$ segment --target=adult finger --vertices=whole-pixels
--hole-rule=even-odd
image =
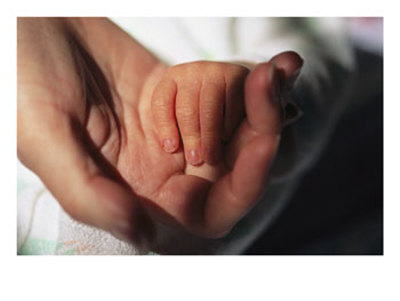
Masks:
[[[269,135],[264,134],[257,137],[250,142],[240,153],[233,169],[232,172],[226,175],[213,185],[206,201],[204,214],[205,228],[204,236],[214,237],[220,237],[224,235],[252,208],[259,198],[266,186],[267,177],[270,166],[274,159],[278,144],[278,140]]]
[[[281,102],[285,92],[283,92],[293,84],[299,73],[304,62],[297,53],[289,51],[279,54],[273,58],[268,62],[257,65],[246,79],[245,92],[246,119],[242,123],[236,132],[231,144],[228,146],[227,159],[227,165],[232,166],[242,148],[255,137],[260,134],[267,134],[279,137],[283,120],[283,110]]]
[[[22,162],[39,176],[50,191],[54,195],[66,212],[76,219],[84,223],[98,227],[113,234],[117,237],[132,242],[139,248],[146,248],[154,235],[154,227],[147,214],[134,194],[113,175],[106,171],[100,160],[93,151],[89,152],[84,135],[84,131],[76,120],[47,106],[43,106],[40,114],[29,112],[30,116],[24,116],[29,124],[24,124],[24,118],[20,118],[19,127],[23,130],[29,127],[29,131],[25,131],[23,141],[19,141],[20,145],[25,146],[29,145],[29,151],[20,151],[25,154],[21,156]],[[37,122],[28,122],[34,120]]]
[[[274,64],[269,62],[260,64],[250,73],[246,80],[245,87],[245,98],[246,118],[241,124],[235,133],[231,143],[227,146],[227,151],[226,162],[232,169],[235,161],[242,150],[251,140],[260,135],[269,135],[277,139],[280,133],[281,117],[281,110],[277,94],[278,93],[277,86],[278,85],[277,70]]]
[[[293,51],[287,51],[274,56],[271,60],[275,64],[279,74],[282,87],[282,89],[286,90],[290,90],[293,86],[296,80],[299,75],[304,62],[300,55]]]
[[[206,203],[205,212],[206,235],[215,236],[220,236],[224,234],[254,205],[265,186],[269,168],[274,158],[278,143],[279,123],[279,107],[275,99],[276,69],[274,65],[269,63],[264,63],[256,67],[249,75],[245,84],[245,103],[247,116],[233,142],[238,144],[235,160],[231,162],[233,167],[231,172],[215,183],[211,190]]]
[[[285,59],[259,64],[247,77],[245,85],[245,103],[247,115],[236,135],[230,147],[235,148],[227,153],[234,156],[230,158],[230,163],[233,167],[233,171],[217,182],[210,192],[206,205],[205,214],[206,228],[212,236],[219,236],[224,234],[254,206],[262,192],[265,188],[269,169],[275,156],[279,142],[279,138],[281,127],[281,109],[279,101],[280,86],[277,63],[281,67]]]

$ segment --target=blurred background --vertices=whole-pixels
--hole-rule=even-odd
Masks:
[[[346,113],[339,122],[331,139],[317,164],[306,173],[287,207],[275,222],[245,253],[251,255],[264,254],[319,255],[378,255],[383,254],[383,18],[348,18],[349,34],[356,50],[357,67],[357,87],[368,87],[368,93],[363,93],[364,89],[355,89],[352,97],[359,99],[360,107]]]

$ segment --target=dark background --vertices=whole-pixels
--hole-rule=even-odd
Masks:
[[[383,61],[382,57],[358,49],[356,57],[358,64],[357,80],[358,84],[353,96],[362,104],[355,109],[346,113],[338,123],[336,130],[317,164],[305,174],[296,192],[287,207],[276,221],[245,253],[251,255],[262,254],[319,255],[376,255],[383,254]]]

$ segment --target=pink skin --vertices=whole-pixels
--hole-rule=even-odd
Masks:
[[[280,108],[271,92],[278,70],[285,75],[285,82],[301,65],[301,60],[296,53],[285,53],[272,59],[276,64],[266,63],[258,65],[246,78],[244,88],[246,115],[232,135],[232,139],[222,147],[223,160],[217,165],[187,166],[183,152],[167,153],[160,146],[159,133],[152,114],[152,99],[157,85],[170,69],[109,20],[100,18],[74,19],[18,18],[18,95],[17,110],[18,132],[18,158],[38,175],[67,212],[75,219],[102,229],[145,248],[154,235],[154,222],[167,223],[194,234],[206,237],[220,237],[226,234],[255,203],[265,187],[269,169],[278,147],[280,131]]]
[[[233,131],[244,117],[244,82],[249,70],[241,65],[217,62],[198,61],[170,67],[155,88],[152,99],[152,112],[161,145],[167,153],[172,153],[178,150],[181,142],[184,149],[186,161],[194,166],[199,166],[205,162],[211,165],[218,164],[222,154],[222,138],[229,140]]]

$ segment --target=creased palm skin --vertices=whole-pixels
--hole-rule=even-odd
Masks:
[[[168,66],[161,62],[128,35],[107,19],[91,18],[74,19],[18,18],[18,155],[21,161],[38,175],[68,213],[76,219],[111,232],[117,236],[137,243],[152,236],[153,221],[167,223],[195,234],[207,237],[221,237],[252,207],[265,186],[266,175],[275,155],[279,140],[279,127],[255,127],[247,120],[243,121],[230,144],[225,147],[224,154],[229,159],[217,166],[203,165],[189,174],[182,150],[172,154],[165,153],[160,146],[151,113],[151,97],[155,86],[163,76]],[[266,77],[272,65],[266,64],[259,68],[260,75],[249,74],[246,85],[255,85],[264,95],[270,95],[272,81]],[[279,123],[280,109],[278,104],[271,102],[268,113],[279,117],[272,119],[274,123]],[[219,174],[214,183],[204,179],[211,174]],[[265,77],[263,82],[258,81],[256,77]],[[246,162],[250,165],[251,171],[247,171]],[[261,101],[262,96],[251,96]]]

